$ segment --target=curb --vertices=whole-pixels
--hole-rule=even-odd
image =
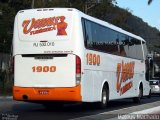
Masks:
[[[13,96],[0,96],[0,100],[13,99]]]
[[[160,113],[160,106],[156,106],[158,107],[155,107],[144,110],[131,113],[129,114],[151,114]]]
[[[158,106],[156,107],[150,108],[145,110],[133,112],[128,114],[123,115],[119,116],[118,114],[118,117],[110,119],[108,120],[126,120],[130,119],[133,120],[133,119],[140,120],[141,119],[146,120],[144,119],[153,120],[159,120],[160,118],[160,106]]]
[[[146,119],[155,120],[159,120],[160,116],[159,113],[160,115],[160,106],[155,107],[151,108],[145,110],[133,112],[128,114],[121,115],[120,117],[115,117],[108,119],[104,119],[107,120],[126,120],[130,119],[131,120],[135,119],[138,120],[143,119],[144,120],[144,117]]]

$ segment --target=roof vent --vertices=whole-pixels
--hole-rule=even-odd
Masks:
[[[37,11],[42,11],[42,9],[38,9]]]
[[[43,9],[43,11],[47,11],[49,9]]]
[[[55,9],[49,9],[49,11],[53,11]]]
[[[23,13],[25,11],[19,11],[19,13]]]
[[[74,9],[68,9],[68,11],[72,11]]]

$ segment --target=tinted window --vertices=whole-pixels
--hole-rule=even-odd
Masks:
[[[85,40],[86,40],[85,44],[87,48],[89,48],[101,51],[107,52],[113,54],[119,54],[117,53],[118,51],[118,47],[116,41],[117,37],[116,39],[116,34],[119,34],[115,32],[112,32],[111,30],[100,25],[89,21],[85,21],[85,25],[84,23],[85,29]]]
[[[106,53],[122,56],[139,59],[143,59],[142,47],[141,46],[141,41],[133,38],[121,33],[104,26],[98,24],[85,19],[82,19],[84,35],[85,39],[85,44],[86,48],[90,49],[99,50],[97,51],[108,52]]]
[[[128,37],[125,41],[124,44],[125,42],[124,46],[125,52],[127,57],[139,59],[143,59],[143,55],[142,50],[141,41],[133,38],[132,37]]]
[[[144,41],[142,42],[144,54],[145,59],[146,59],[148,54],[148,50],[145,42]]]

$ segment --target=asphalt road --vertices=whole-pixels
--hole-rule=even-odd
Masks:
[[[158,106],[160,106],[160,96],[156,95],[155,95],[150,98],[151,99],[145,98],[143,98],[140,104],[133,103],[132,99],[127,99],[112,101],[110,101],[107,108],[102,110],[103,109],[98,109],[91,104],[78,104],[80,103],[72,104],[66,104],[62,107],[53,107],[47,108],[40,104],[30,103],[18,101],[15,101],[9,98],[10,99],[0,99],[0,112],[1,114],[0,119],[5,118],[15,118],[15,120],[62,120],[69,120],[67,119],[74,120],[82,119],[99,120],[103,120],[111,118],[117,117],[118,114],[122,114],[131,113],[136,111],[140,111],[146,109]]]

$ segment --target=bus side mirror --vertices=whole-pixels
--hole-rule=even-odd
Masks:
[[[146,73],[145,77],[146,75],[146,80],[149,81],[151,79],[152,75],[153,61],[154,60],[150,57],[147,57],[146,61],[145,59],[146,69]]]

